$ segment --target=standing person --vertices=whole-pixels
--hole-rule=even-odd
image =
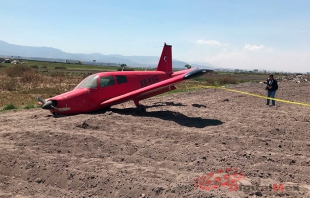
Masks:
[[[278,86],[277,82],[274,78],[272,74],[271,74],[268,79],[263,83],[267,84],[266,88],[267,92],[267,97],[274,98],[277,90],[278,90]],[[269,105],[270,101],[270,99],[267,99],[267,101],[266,105]],[[272,106],[275,106],[275,100],[272,100]]]

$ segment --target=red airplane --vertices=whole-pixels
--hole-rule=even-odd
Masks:
[[[49,109],[54,116],[59,115],[67,115],[91,112],[97,110],[111,107],[113,105],[119,104],[131,100],[133,100],[137,108],[138,112],[145,112],[146,110],[144,106],[139,104],[139,101],[176,89],[175,84],[199,76],[208,72],[212,72],[212,70],[202,69],[190,69],[174,72],[172,70],[172,46],[165,43],[163,49],[156,71],[128,71],[106,72],[97,73],[89,76],[80,83],[71,91],[53,97],[46,100],[36,97],[43,109]]]

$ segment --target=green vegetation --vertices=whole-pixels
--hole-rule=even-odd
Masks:
[[[66,68],[67,71],[73,71],[71,72],[78,71],[76,72],[91,71],[99,72],[106,71],[115,71],[119,68],[115,66],[100,65],[100,66],[82,64],[82,62],[76,64],[62,63],[51,62],[35,61],[25,61],[25,64],[19,64],[21,65],[25,65],[30,67],[34,66],[34,67],[39,69],[39,71],[44,70],[48,70],[48,71],[57,69],[58,68]],[[3,67],[10,67],[13,66],[9,63],[0,63],[0,68]],[[134,68],[135,70],[139,70],[139,68]]]
[[[35,108],[37,107],[33,104],[28,104],[23,108],[26,109],[30,109]]]
[[[66,67],[62,66],[58,66],[54,68],[55,70],[58,69],[68,69]]]
[[[8,103],[10,104],[5,105],[2,110],[4,111],[8,110],[17,109],[17,107],[11,103]]]
[[[130,68],[128,68],[126,64],[121,64],[119,68],[118,67],[117,71],[134,71],[134,69]],[[139,68],[138,70],[140,70]]]
[[[191,65],[187,64],[183,67],[187,67],[185,68],[190,69],[191,67]]]
[[[1,111],[5,111],[17,109],[28,109],[37,108],[37,106],[33,104],[28,104],[25,106],[18,107],[11,103],[10,103],[6,105],[0,110],[1,113]]]
[[[177,88],[177,89],[164,93],[165,94],[172,94],[177,93],[188,92],[193,91],[201,88]]]

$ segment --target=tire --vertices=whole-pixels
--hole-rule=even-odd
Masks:
[[[137,108],[138,113],[145,113],[146,111],[146,110],[145,106],[141,105],[138,105]]]

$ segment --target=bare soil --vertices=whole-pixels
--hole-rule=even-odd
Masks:
[[[218,89],[201,89],[201,90],[163,95],[142,101],[147,107],[147,114],[137,114],[132,101],[113,107],[110,111],[55,118],[48,111],[38,109],[11,111],[0,114],[0,197],[115,197],[310,197],[310,140],[309,136],[310,120],[310,107],[279,103],[275,107],[267,106],[264,99]],[[236,182],[240,188],[236,191],[221,186],[216,189],[207,189],[203,176],[214,173],[218,170],[226,170],[227,167],[237,169],[245,176]],[[310,84],[279,83],[280,88],[276,94],[278,98],[310,103]],[[245,83],[229,87],[254,93],[265,94],[264,85],[257,83]],[[271,186],[275,184],[283,184],[285,190],[261,189],[265,186]]]

